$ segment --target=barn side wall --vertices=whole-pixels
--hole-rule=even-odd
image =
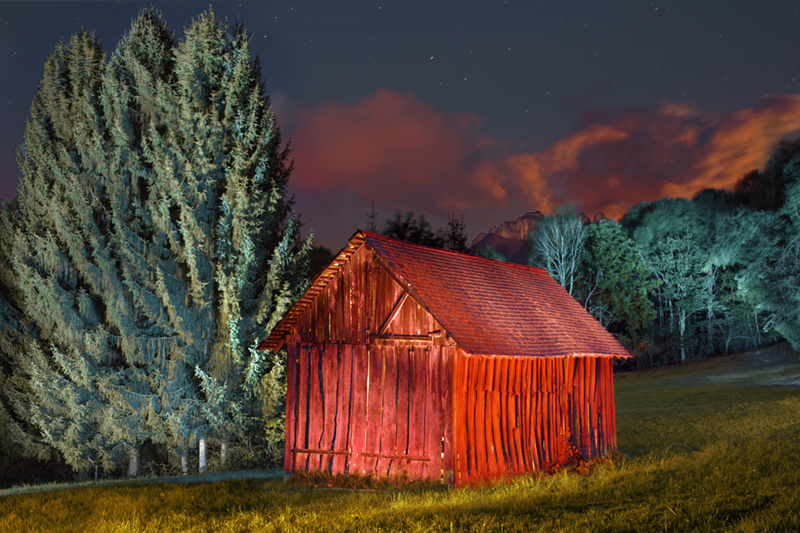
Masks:
[[[611,359],[598,357],[571,357],[557,358],[472,356],[460,351],[454,360],[454,377],[455,389],[453,395],[455,484],[461,484],[473,480],[534,471],[543,471],[563,461],[571,450],[576,450],[585,459],[602,456],[616,448],[616,433]]]
[[[284,467],[286,474],[298,470],[321,470],[333,473],[384,476],[403,474],[413,477],[452,482],[452,432],[445,430],[452,427],[451,367],[454,348],[437,346],[380,346],[329,344],[303,344],[295,342],[288,345],[289,356],[286,427],[287,431]]]

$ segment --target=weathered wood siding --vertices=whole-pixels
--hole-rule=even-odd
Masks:
[[[454,390],[455,483],[501,475],[544,470],[548,464],[557,461],[558,449],[569,443],[579,451],[584,459],[601,456],[616,448],[616,433],[611,359],[592,356],[556,358],[471,356],[459,350],[454,359]]]
[[[442,345],[447,343],[443,328],[423,306],[408,294],[400,284],[380,265],[373,251],[363,246],[357,250],[317,296],[295,325],[294,332],[307,343],[320,344],[334,343],[362,345],[373,343],[384,344],[399,344],[395,341],[410,341],[414,343]]]
[[[410,477],[451,480],[452,475],[452,442],[445,428],[452,427],[450,371],[454,347],[324,345],[308,345],[295,342],[288,345],[289,358],[287,408],[287,436],[284,468],[287,473],[297,470],[324,470],[334,473],[353,473],[383,476],[406,472]]]

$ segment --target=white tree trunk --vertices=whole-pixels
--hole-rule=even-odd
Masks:
[[[188,475],[188,456],[185,454],[181,456],[181,466],[183,476]]]
[[[205,438],[200,438],[198,443],[199,461],[199,473],[203,473],[205,469],[207,456],[206,453],[206,442]]]
[[[685,340],[686,318],[686,310],[681,310],[679,321],[680,339],[681,363],[684,363],[686,358],[685,351]]]
[[[134,477],[139,476],[139,453],[137,448],[132,451],[129,457],[128,475]]]
[[[220,464],[223,465],[225,464],[227,453],[227,443],[223,442],[220,447]]]

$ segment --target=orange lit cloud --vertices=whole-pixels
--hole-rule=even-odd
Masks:
[[[480,211],[493,224],[533,209],[548,212],[564,202],[574,203],[591,217],[598,211],[619,219],[632,204],[668,196],[690,197],[705,187],[729,188],[750,169],[763,167],[774,145],[783,138],[800,134],[800,95],[765,96],[756,107],[720,116],[668,101],[656,107],[587,113],[574,132],[541,151],[515,153],[507,142],[482,133],[480,117],[470,113],[448,114],[416,99],[414,95],[383,89],[353,105],[333,101],[295,114],[291,134],[296,167],[291,180],[298,193],[310,198],[321,221],[338,217],[342,224],[363,225],[363,211],[375,201],[383,218],[396,208],[430,215],[463,214],[467,220]],[[314,227],[325,225],[301,210]],[[520,213],[504,213],[510,208]]]
[[[758,108],[741,110],[721,119],[714,129],[713,134],[701,150],[689,171],[689,179],[679,182],[669,182],[664,185],[663,190],[664,195],[688,197],[704,188],[731,189],[738,179],[751,170],[763,167],[777,140],[800,130],[800,94],[782,97],[769,97],[764,99],[764,104]]]
[[[608,216],[620,218],[631,205],[643,201],[653,201],[664,196],[691,197],[704,188],[731,188],[748,171],[763,167],[776,143],[782,139],[800,134],[800,95],[765,96],[756,108],[740,110],[722,117],[695,110],[689,106],[665,103],[657,108],[626,110],[605,116],[594,113],[584,127],[534,156],[539,160],[570,161],[570,164],[553,164],[542,169],[551,196],[563,202],[574,202],[590,216],[601,210]]]

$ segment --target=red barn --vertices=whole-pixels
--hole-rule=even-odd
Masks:
[[[359,231],[326,269],[320,273],[259,348],[276,351],[285,345],[288,350],[285,472],[322,469],[334,473],[389,475],[399,473],[460,484],[472,479],[540,470],[557,460],[569,442],[586,458],[601,456],[616,448],[612,357],[630,357],[621,345],[543,270],[430,248]]]

